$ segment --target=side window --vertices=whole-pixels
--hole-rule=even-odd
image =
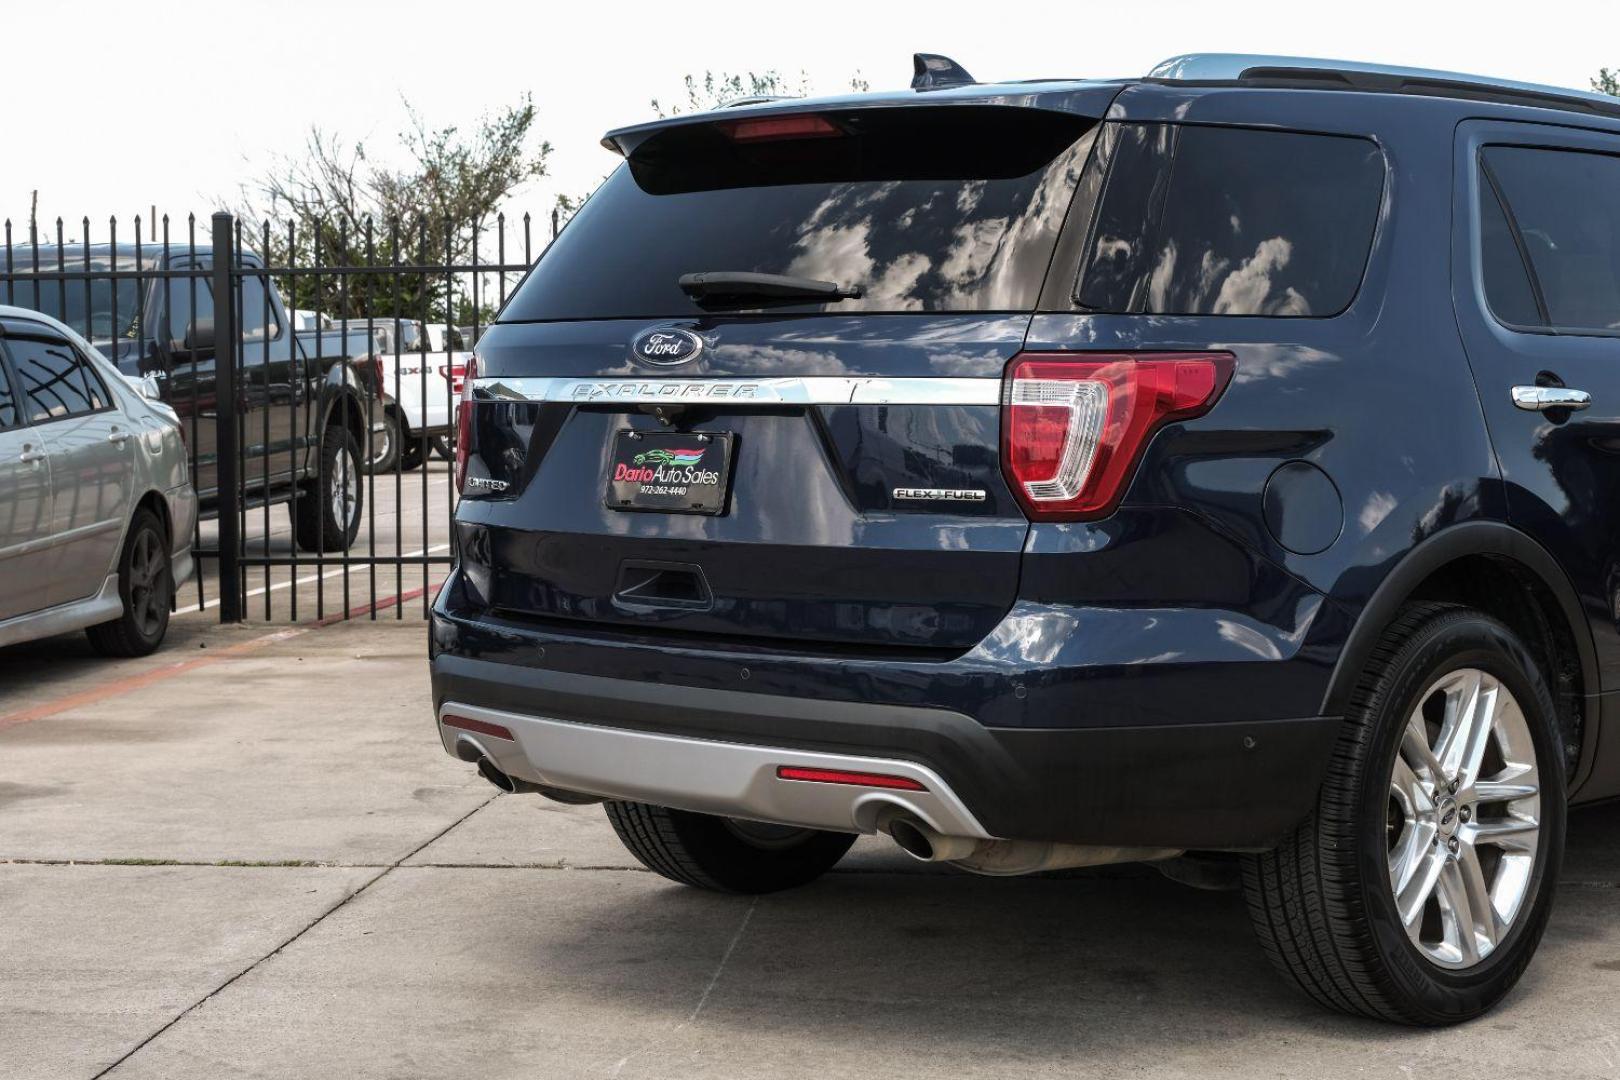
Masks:
[[[1610,332],[1620,330],[1620,157],[1583,151],[1491,146],[1482,151],[1483,167],[1499,189],[1530,265],[1533,287],[1538,287],[1552,328],[1563,331]],[[1494,312],[1505,321],[1514,322],[1490,294],[1488,277],[1486,290]]]
[[[211,323],[214,318],[214,308],[210,282],[204,277],[175,276],[163,280],[156,286],[159,290],[167,288],[168,321],[170,338],[177,343],[183,341],[190,325],[196,320]]]
[[[281,331],[274,307],[267,297],[266,277],[249,273],[243,277],[240,286],[242,339],[244,343],[259,342],[278,339]]]
[[[1505,324],[1520,327],[1542,327],[1546,325],[1545,315],[1540,309],[1518,238],[1507,217],[1498,192],[1487,170],[1482,168],[1480,230],[1482,275],[1488,305],[1497,318]]]
[[[1172,126],[1174,147],[1168,156],[1156,142],[1164,136],[1154,131],[1133,139],[1129,124],[1122,133],[1114,168],[1128,167],[1132,174],[1121,178],[1111,169],[1078,299],[1096,310],[1158,314],[1328,317],[1345,310],[1358,289],[1371,246],[1383,192],[1383,155],[1374,142],[1361,138],[1228,127]]]
[[[75,348],[74,352],[84,376],[87,396],[91,404],[92,411],[97,411],[110,407],[112,403],[112,398],[94,364]]]
[[[21,414],[2,358],[0,358],[0,431],[18,426],[21,422]]]
[[[105,390],[83,360],[65,343],[12,338],[7,345],[25,398],[24,405],[28,420],[33,423],[42,423],[93,412],[105,406]]]

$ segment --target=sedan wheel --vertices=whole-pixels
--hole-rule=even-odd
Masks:
[[[167,621],[170,603],[169,562],[161,537],[155,530],[143,530],[138,535],[132,548],[129,571],[129,605],[131,618],[144,636],[151,636],[159,633]]]
[[[87,628],[86,633],[93,648],[102,655],[123,657],[142,656],[154,651],[166,635],[174,589],[167,529],[150,509],[140,508],[132,515],[118,563],[118,581],[122,610],[118,618]]]

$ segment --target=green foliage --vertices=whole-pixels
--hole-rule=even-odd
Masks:
[[[1606,67],[1600,69],[1598,76],[1591,80],[1591,87],[1595,91],[1613,96],[1620,96],[1620,70],[1612,70]]]
[[[532,138],[536,109],[528,96],[518,104],[481,117],[469,131],[455,125],[433,129],[405,102],[408,125],[398,137],[405,165],[387,167],[371,160],[364,145],[312,127],[302,157],[278,159],[255,181],[243,189],[239,212],[245,246],[263,252],[272,266],[375,266],[471,263],[476,229],[481,261],[489,261],[490,231],[502,204],[520,187],[545,175],[551,144]],[[302,276],[280,282],[289,307],[318,310],[332,316],[397,315],[439,322],[468,303],[443,274],[403,274],[381,269],[378,273],[346,275],[344,279]]]

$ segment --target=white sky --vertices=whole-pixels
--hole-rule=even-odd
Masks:
[[[617,160],[597,144],[604,130],[650,117],[649,98],[680,99],[686,73],[778,69],[796,80],[801,70],[821,92],[841,92],[857,70],[877,89],[906,84],[913,50],[948,53],[981,80],[1057,75],[1139,75],[1165,56],[1196,51],[1283,53],[1450,69],[1583,88],[1601,65],[1620,66],[1620,10],[1611,4],[1569,2],[1437,4],[1368,0],[1346,5],[1260,0],[1053,3],[1030,0],[716,4],[598,0],[562,5],[474,0],[150,0],[59,0],[7,6],[0,23],[7,94],[0,120],[0,211],[25,235],[31,189],[40,189],[40,219],[91,217],[99,239],[109,214],[126,220],[151,205],[178,218],[212,211],[275,154],[297,151],[310,124],[367,141],[373,151],[390,149],[404,124],[403,95],[433,124],[465,123],[530,91],[539,109],[538,133],[554,145],[550,176],[519,195],[513,206],[547,215],[555,193],[590,189]]]

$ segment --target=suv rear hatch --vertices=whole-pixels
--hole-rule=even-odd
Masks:
[[[744,109],[610,135],[627,160],[589,200],[540,261],[479,345],[460,525],[465,579],[473,596],[504,619],[855,655],[962,653],[989,633],[1014,603],[1027,522],[1002,475],[999,444],[1002,372],[1020,349],[1101,114],[1117,88],[1103,85],[1011,98],[911,97],[903,104]]]

